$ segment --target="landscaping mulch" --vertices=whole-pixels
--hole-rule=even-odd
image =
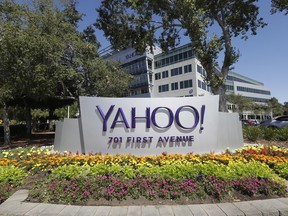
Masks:
[[[44,131],[42,132],[36,132],[32,133],[31,138],[11,138],[11,144],[9,145],[4,145],[3,139],[4,138],[0,139],[0,150],[15,148],[19,147],[38,146],[38,147],[43,146],[50,146],[54,144],[54,138],[55,134],[54,132]]]

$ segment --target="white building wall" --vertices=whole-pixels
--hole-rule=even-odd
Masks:
[[[245,87],[247,88],[260,90],[265,91],[270,91],[269,89],[262,85],[256,85],[245,83],[234,81],[234,94],[238,95],[238,94],[243,96],[253,98],[257,98],[269,100],[271,99],[271,95],[267,94],[262,94],[250,92],[240,91],[237,90],[237,87]]]
[[[197,59],[195,57],[195,65],[193,65],[195,68],[196,73],[196,77],[195,81],[197,86],[196,91],[194,95],[195,96],[203,96],[212,95],[211,91],[208,91],[206,87],[206,90],[205,90],[198,85],[198,81],[199,79],[202,83],[204,82],[205,84],[205,79],[203,75],[201,73],[197,72],[197,65],[202,67],[201,64],[201,62]]]
[[[148,81],[146,87],[150,90],[145,94],[141,93],[144,86],[131,90],[130,96],[137,97],[172,97],[195,96],[204,96],[212,94],[209,88],[204,89],[203,84],[205,83],[203,75],[197,71],[197,65],[201,66],[200,62],[196,57],[155,69],[155,55],[162,53],[161,48],[155,46],[152,53],[148,47],[145,53],[141,55],[137,54],[134,48],[129,48],[121,51],[115,50],[110,50],[102,56],[105,59],[118,61],[124,64],[132,62],[140,58],[144,59],[146,65],[147,73],[145,74],[139,74],[135,75],[135,80],[139,79],[144,80],[139,76],[147,76]],[[232,71],[230,71],[228,75],[234,78],[231,80],[227,80],[225,85],[233,86],[233,89],[227,89],[228,94],[232,93],[241,95],[247,97],[267,100],[271,99],[271,94],[263,94],[252,92],[238,91],[236,87],[244,87],[252,89],[256,89],[265,91],[269,91],[269,89],[265,87],[263,83],[241,75]],[[192,79],[192,87],[180,89],[180,82]],[[182,67],[182,74],[171,77],[171,69],[177,68]],[[162,71],[168,71],[168,77],[163,78],[161,73],[161,79],[155,80],[155,74],[164,72]],[[159,92],[159,86],[164,85],[169,84],[169,91]],[[192,72],[184,73],[184,66],[191,64],[192,66]],[[178,81],[178,90],[171,90],[171,84]],[[148,68],[148,62],[152,61],[152,68]],[[173,53],[181,52],[181,48]],[[184,51],[188,51],[185,47]],[[152,76],[152,80],[148,77]],[[164,59],[166,54],[163,53],[164,57]],[[171,55],[169,52],[167,56]]]
[[[159,47],[155,47],[152,54],[150,51],[151,50],[147,48],[145,53],[141,54],[137,54],[136,50],[133,48],[128,48],[124,50],[118,51],[117,50],[110,53],[109,52],[104,56],[103,57],[104,59],[116,61],[120,62],[123,64],[137,60],[137,59],[145,56],[151,59],[155,58],[154,57],[154,55],[161,53],[162,51]]]
[[[153,78],[152,97],[171,97],[194,96],[198,96],[211,95],[211,93],[202,89],[198,87],[198,80],[200,80],[204,83],[203,78],[201,74],[197,72],[197,64],[200,65],[199,61],[195,58],[191,59],[187,59],[189,60],[179,62],[175,64],[170,65],[156,69],[154,69]],[[192,79],[192,87],[181,89],[180,88],[180,82],[182,81],[189,80]],[[182,66],[182,74],[171,76],[171,69],[178,68]],[[167,84],[170,85],[169,86],[169,91],[163,92],[159,92],[159,86]],[[188,65],[191,64],[192,66],[192,72],[184,73],[184,66]],[[172,92],[171,85],[171,84],[177,82],[178,82],[178,90],[173,90]],[[164,78],[162,78],[162,72],[164,71],[168,71],[168,77]],[[155,74],[158,74],[156,73],[161,73],[161,79],[155,80]]]

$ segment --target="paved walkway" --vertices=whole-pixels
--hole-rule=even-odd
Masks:
[[[22,202],[28,197],[28,190],[19,190],[3,203],[0,206],[0,215],[19,216],[37,215],[46,216],[114,216],[191,216],[195,215],[200,216],[204,215],[213,216],[254,216],[288,216],[288,198],[284,198],[241,202],[228,203],[210,204],[184,205],[158,206],[82,206],[64,205],[54,204],[34,203]]]

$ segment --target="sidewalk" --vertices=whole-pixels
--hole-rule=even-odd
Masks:
[[[241,202],[228,203],[210,204],[184,205],[158,206],[78,206],[54,204],[34,203],[22,202],[28,197],[28,190],[19,190],[3,203],[0,206],[0,215],[19,216],[37,215],[46,216],[103,216],[194,216],[192,215],[200,216],[204,215],[213,216],[239,216],[262,216],[270,215],[277,216],[288,216],[288,198],[284,198]]]

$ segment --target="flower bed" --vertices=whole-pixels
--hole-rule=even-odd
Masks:
[[[180,155],[176,154],[170,155],[164,154],[155,156],[113,155],[90,154],[86,155],[53,152],[50,148],[22,148],[0,152],[0,181],[0,202],[4,201],[9,195],[11,188],[15,190],[20,185],[24,183],[27,177],[26,172],[29,176],[36,175],[42,176],[35,182],[35,187],[30,189],[29,199],[44,202],[71,203],[84,204],[89,200],[96,200],[100,199],[113,200],[138,199],[142,197],[149,200],[158,199],[178,199],[182,198],[189,199],[205,199],[210,196],[219,201],[235,192],[250,197],[259,195],[270,196],[287,196],[286,181],[288,177],[288,150],[283,148],[259,146],[260,147],[246,147],[233,152],[227,151],[221,154],[194,154]],[[12,170],[10,174],[5,170]]]
[[[245,195],[251,196],[262,195],[273,195],[284,196],[286,187],[283,184],[263,178],[258,178],[254,177],[248,178],[241,178],[236,181],[232,181],[220,179],[213,176],[207,176],[199,175],[197,179],[179,179],[171,178],[167,179],[144,177],[140,176],[135,178],[129,179],[110,176],[94,176],[73,178],[68,180],[59,180],[55,179],[44,182],[39,182],[35,188],[31,191],[29,199],[36,200],[42,202],[78,204],[84,205],[89,199],[97,200],[102,199],[111,200],[115,199],[119,201],[125,200],[129,197],[133,199],[137,199],[143,197],[149,200],[159,199],[174,200],[184,197],[188,199],[192,199],[199,198],[203,200],[209,196],[220,201],[232,191],[237,191]]]

